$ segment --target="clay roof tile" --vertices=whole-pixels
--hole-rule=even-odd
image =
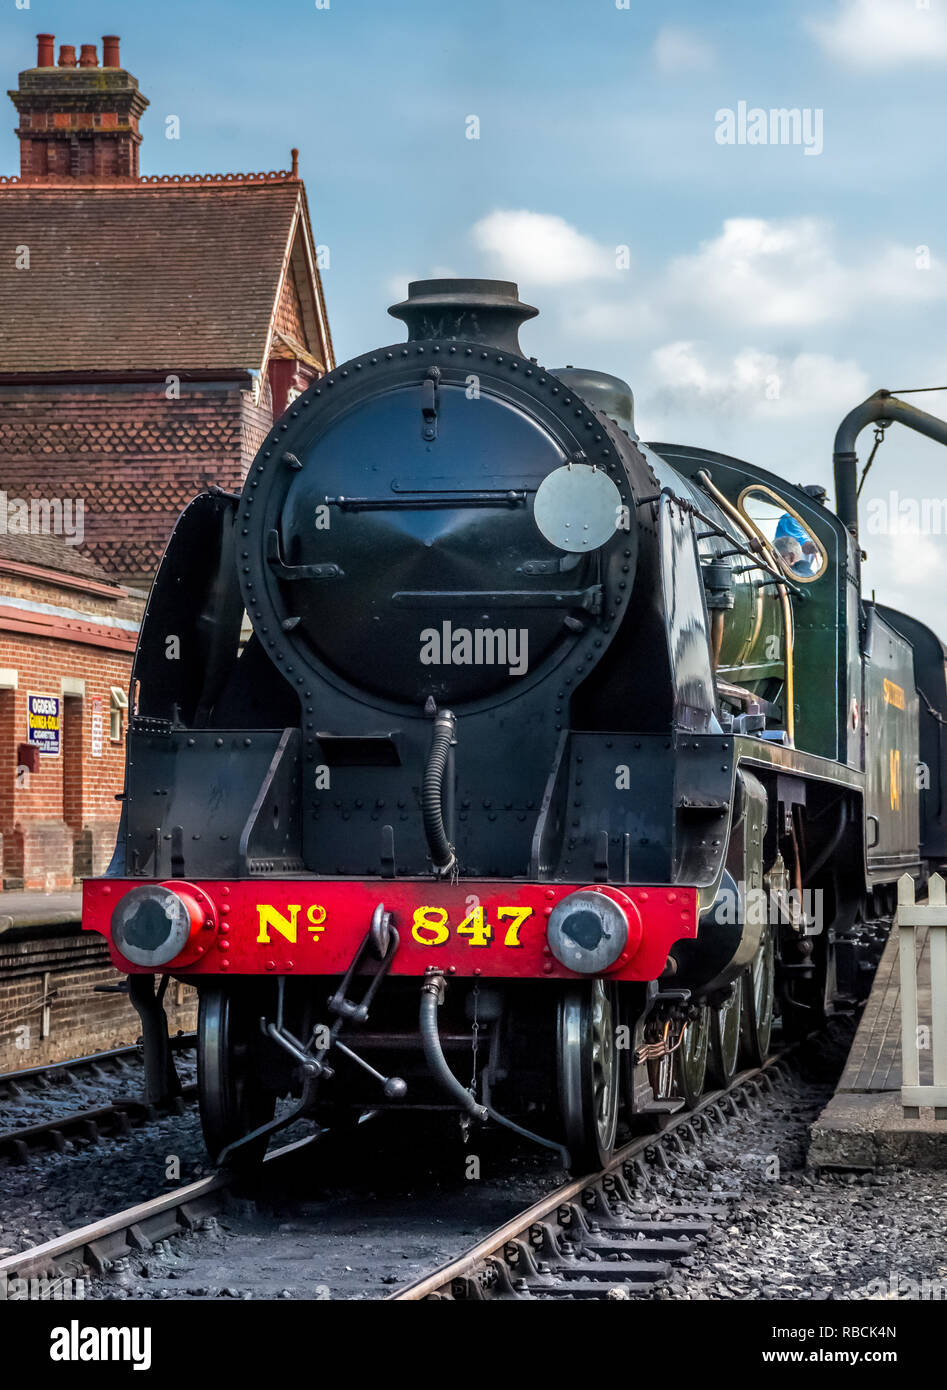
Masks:
[[[0,257],[0,372],[164,370],[185,373],[189,370],[258,368],[262,362],[289,234],[301,195],[298,181],[252,183],[143,184],[119,186],[0,185],[0,244],[29,247],[29,269],[17,269],[14,256]]]

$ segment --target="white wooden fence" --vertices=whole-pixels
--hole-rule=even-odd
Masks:
[[[902,1105],[907,1113],[915,1113],[920,1106],[935,1107],[939,1117],[947,1115],[947,902],[944,877],[934,873],[929,880],[927,902],[916,903],[914,880],[907,874],[898,882],[898,905],[895,920],[899,941],[900,985],[902,1024]],[[930,1020],[919,1018],[917,942],[917,927],[928,927],[928,956],[930,967]],[[932,1060],[932,1082],[920,1082],[920,1055],[929,1048]]]

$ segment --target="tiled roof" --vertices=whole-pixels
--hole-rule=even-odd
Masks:
[[[0,258],[0,372],[54,372],[175,371],[261,368],[292,222],[300,199],[301,182],[290,178],[256,182],[143,183],[121,186],[0,185],[0,243],[12,251]],[[28,247],[30,268],[16,268],[19,247]]]
[[[71,575],[113,585],[115,580],[95,563],[78,553],[78,548],[53,535],[20,535],[0,534],[0,559],[48,570],[58,570]]]

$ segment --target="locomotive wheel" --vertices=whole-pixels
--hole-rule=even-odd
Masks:
[[[615,1034],[617,1019],[617,997],[614,983],[594,980],[569,987],[560,998],[557,1032],[559,1099],[565,1137],[573,1171],[593,1171],[604,1166],[614,1150],[618,1116],[620,1066]]]
[[[674,1054],[674,1075],[677,1092],[684,1100],[686,1109],[693,1109],[703,1093],[707,1071],[710,1036],[710,1008],[705,1005],[700,1008],[698,1016],[687,1024],[682,1043]]]
[[[728,1000],[710,1013],[710,1043],[707,1074],[708,1085],[713,1088],[726,1089],[731,1083],[736,1073],[740,1050],[742,1015],[742,983],[738,980]]]
[[[262,1084],[255,1073],[253,1044],[259,1016],[252,998],[225,987],[202,988],[200,995],[198,1021],[198,1083],[201,1123],[207,1149],[214,1161],[227,1145],[273,1118],[277,1096]],[[230,1160],[233,1167],[242,1169],[251,1168],[262,1162],[269,1139],[265,1137],[238,1149]]]
[[[769,1052],[774,1010],[775,950],[773,931],[764,927],[762,940],[755,956],[742,977],[741,1059],[746,1066],[760,1066]]]

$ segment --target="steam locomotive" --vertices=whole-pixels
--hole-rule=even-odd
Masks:
[[[134,666],[121,829],[109,873],[84,885],[84,927],[104,934],[142,1020],[150,1095],[176,1088],[161,998],[170,977],[197,986],[200,1112],[210,1155],[231,1165],[259,1162],[272,1135],[301,1116],[342,1127],[371,1109],[444,1106],[469,1122],[495,1122],[564,1152],[575,1170],[602,1166],[614,1149],[620,1112],[634,1125],[655,1125],[766,1056],[775,1024],[788,1036],[814,1028],[838,993],[856,993],[864,920],[886,906],[901,873],[922,879],[945,858],[947,821],[941,793],[947,691],[941,642],[918,622],[860,597],[853,437],[868,419],[932,420],[889,397],[874,398],[841,429],[836,465],[841,516],[825,506],[825,494],[708,449],[640,441],[628,385],[597,370],[546,370],[519,348],[519,325],[536,314],[511,282],[430,279],[388,312],[407,324],[407,341],[362,354],[311,385],[269,432],[239,496],[207,490],[179,517],[151,591]]]

